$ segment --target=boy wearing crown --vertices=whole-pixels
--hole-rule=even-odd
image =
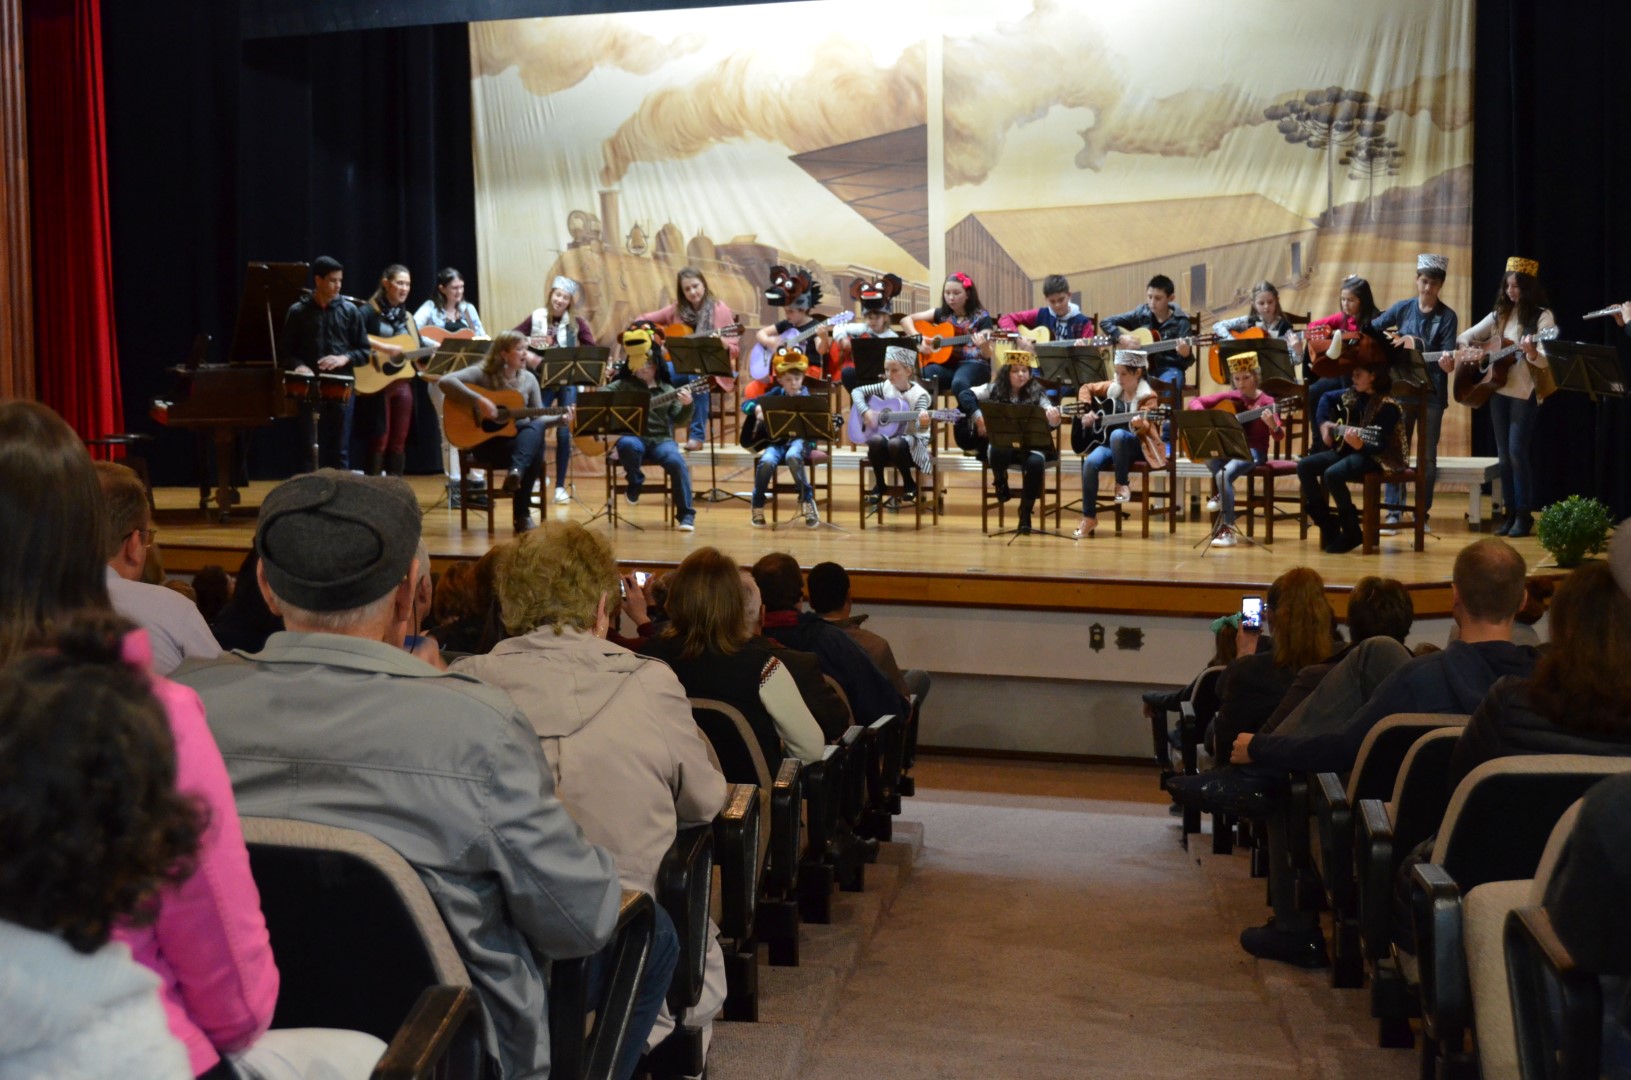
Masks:
[[[1243,425],[1250,450],[1250,457],[1243,459],[1210,458],[1205,461],[1217,487],[1217,492],[1208,502],[1207,511],[1221,513],[1221,527],[1211,543],[1218,547],[1235,546],[1238,542],[1234,526],[1236,515],[1233,485],[1236,478],[1267,460],[1270,438],[1277,440],[1283,437],[1283,429],[1275,412],[1266,412]],[[1259,390],[1260,367],[1257,352],[1247,351],[1228,357],[1232,389],[1191,399],[1186,407],[1190,409],[1203,409],[1216,407],[1225,402],[1231,403],[1236,413],[1272,407],[1275,399]]]
[[[681,388],[673,399],[662,403],[654,402],[646,411],[643,436],[623,435],[616,441],[615,452],[628,477],[627,501],[636,504],[644,482],[643,463],[648,460],[658,465],[669,475],[674,487],[678,524],[680,531],[694,531],[695,516],[688,470],[674,439],[674,430],[688,423],[693,408],[692,397],[688,390]],[[619,338],[625,359],[623,372],[606,389],[612,391],[640,391],[655,395],[659,391],[655,334],[649,327],[639,326],[625,331]]]
[[[1440,353],[1455,350],[1459,317],[1439,297],[1446,278],[1448,257],[1424,252],[1416,258],[1416,295],[1399,300],[1373,319],[1370,327],[1386,333],[1391,344],[1425,353]],[[1431,391],[1422,399],[1411,398],[1401,403],[1407,444],[1417,429],[1418,414],[1421,414],[1420,477],[1425,489],[1425,505],[1431,509],[1436,475],[1436,459],[1443,414],[1448,402],[1446,373],[1437,363],[1427,365]],[[1385,487],[1385,501],[1396,504],[1403,501],[1402,485],[1390,484]],[[1381,531],[1386,536],[1395,532],[1387,525],[1398,520],[1399,515],[1393,511]]]
[[[785,463],[799,491],[800,509],[807,527],[814,528],[821,524],[813,489],[804,470],[812,447],[806,439],[786,437],[765,444],[756,466],[755,483],[751,498],[751,525],[757,529],[765,526],[764,504],[777,467]],[[803,385],[809,361],[801,352],[781,346],[777,350],[772,362],[777,384],[758,398],[744,402],[742,408],[745,414],[741,440],[746,447],[764,440],[763,416],[759,409],[760,403],[768,398],[809,396],[810,390]]]

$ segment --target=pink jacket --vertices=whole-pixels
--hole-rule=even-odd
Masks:
[[[638,316],[635,321],[647,320],[662,326],[680,322],[677,304],[672,303],[664,307]],[[715,300],[712,323],[715,327],[728,326],[736,321],[730,307],[722,301]],[[738,359],[740,344],[740,336],[728,335],[720,338],[733,360]]]
[[[226,767],[206,722],[203,704],[194,691],[155,675],[151,689],[167,713],[177,750],[177,788],[198,798],[208,810],[209,820],[201,839],[195,872],[182,884],[163,893],[158,918],[150,927],[118,929],[114,937],[128,944],[135,959],[158,975],[170,1030],[187,1048],[194,1076],[217,1064],[222,1052],[247,1048],[268,1029],[278,997],[279,981]],[[138,630],[126,641],[126,659],[147,666],[152,655],[144,632]]]

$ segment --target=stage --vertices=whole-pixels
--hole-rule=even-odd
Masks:
[[[1410,534],[1382,538],[1378,554],[1325,555],[1313,538],[1301,541],[1294,521],[1279,522],[1273,546],[1207,547],[1211,514],[1187,514],[1171,535],[1159,518],[1145,540],[1135,505],[1117,537],[1107,514],[1093,537],[1076,542],[1068,537],[1077,520],[1067,511],[1060,524],[1064,536],[988,537],[980,531],[980,473],[962,468],[962,458],[943,458],[949,488],[940,525],[914,529],[912,510],[886,511],[882,528],[873,519],[861,530],[852,452],[841,451],[833,469],[833,528],[810,529],[793,516],[793,500],[783,497],[781,527],[756,529],[750,525],[747,501],[697,502],[696,531],[687,533],[665,526],[660,501],[650,495],[638,505],[620,509],[625,523],[613,531],[604,517],[589,526],[610,538],[619,561],[630,568],[670,568],[698,546],[715,545],[745,564],[770,551],[789,550],[804,567],[831,559],[850,570],[858,603],[1206,618],[1237,609],[1242,592],[1261,592],[1284,568],[1311,565],[1324,576],[1339,614],[1354,583],[1367,574],[1394,577],[1410,587],[1419,618],[1444,617],[1450,610],[1449,580],[1455,554],[1480,533],[1466,520],[1483,506],[1442,472],[1433,527],[1422,553],[1412,551]],[[256,509],[273,484],[257,481],[241,491],[242,505],[224,525],[198,510],[197,488],[156,489],[161,552],[168,572],[188,573],[213,562],[234,570],[252,543]],[[425,511],[425,540],[436,564],[477,557],[510,534],[508,499],[500,499],[495,533],[489,538],[485,512],[470,511],[470,531],[461,530],[458,511],[448,509],[441,477],[409,477]],[[584,504],[544,505],[542,515],[585,521],[604,504],[604,479],[586,471],[573,485]],[[752,482],[733,455],[721,454],[716,477],[720,488],[746,495]],[[690,455],[697,490],[707,490],[712,479],[706,453]],[[1486,471],[1485,459],[1451,459],[1451,464],[1469,479]],[[1514,542],[1533,568],[1545,555],[1533,537]],[[1066,500],[1079,483],[1065,462]],[[1189,484],[1195,498],[1204,498],[1199,481]],[[1014,504],[1009,504],[1008,527],[1014,524]]]

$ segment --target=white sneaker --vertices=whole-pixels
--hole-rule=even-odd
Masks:
[[[1378,531],[1380,536],[1387,536],[1389,537],[1397,535],[1399,530],[1400,518],[1398,514],[1389,514],[1382,522]]]
[[[1209,514],[1214,514],[1223,509],[1223,504],[1218,501],[1218,497],[1215,495],[1206,500],[1206,512]]]
[[[1119,485],[1115,487],[1114,498],[1114,503],[1126,503],[1130,501],[1130,490],[1129,486]]]
[[[1221,532],[1211,540],[1211,546],[1223,548],[1237,546],[1238,541],[1232,526],[1225,526]]]
[[[555,504],[568,504],[571,500],[570,493],[563,487],[556,487],[553,499]]]

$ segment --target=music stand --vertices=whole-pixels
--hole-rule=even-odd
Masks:
[[[886,377],[884,367],[888,349],[892,347],[906,348],[916,356],[918,345],[922,340],[920,335],[891,337],[853,336],[848,339],[851,345],[855,371],[854,379],[857,387],[884,381]],[[915,362],[910,366],[915,377],[917,366]]]
[[[1023,454],[1034,450],[1045,455],[1056,448],[1053,426],[1048,425],[1045,409],[1039,406],[985,401],[979,406],[986,428],[988,462],[991,449],[1004,448]],[[1032,529],[1033,534],[1051,536],[1072,541],[1076,538],[1045,528],[1045,517],[1041,517],[1044,527]],[[1012,534],[1009,545],[1021,535],[1017,529],[992,532],[991,537]]]
[[[1288,345],[1284,339],[1271,337],[1253,339],[1237,339],[1221,340],[1216,343],[1223,368],[1227,373],[1228,367],[1227,362],[1230,357],[1245,352],[1255,352],[1258,358],[1260,383],[1274,377],[1298,383]]]
[[[434,382],[443,376],[480,362],[491,344],[488,340],[451,338],[438,345],[437,350],[425,363],[419,373],[421,378]]]
[[[1435,388],[1425,360],[1420,351],[1413,348],[1398,348],[1393,351],[1389,371],[1393,383],[1409,385],[1419,388],[1429,395],[1433,393]]]
[[[1237,460],[1251,460],[1250,446],[1243,427],[1234,413],[1224,409],[1183,409],[1175,416],[1175,439],[1192,462],[1200,462],[1214,459]],[[1220,513],[1218,520],[1208,535],[1194,547],[1205,546],[1202,557],[1209,551],[1212,542],[1226,526]],[[1252,546],[1257,546],[1253,540],[1237,532],[1237,536]],[[1220,485],[1226,481],[1221,473],[1218,479]]]
[[[676,377],[687,376],[692,377],[705,376],[734,378],[736,374],[728,350],[720,337],[709,335],[685,335],[666,339],[665,344]],[[709,445],[711,487],[695,497],[711,503],[737,499],[748,501],[746,497],[738,493],[727,491],[717,486],[717,444],[714,438],[713,425],[705,422]],[[722,392],[715,385],[712,392]]]
[[[600,386],[604,380],[605,369],[610,357],[610,348],[603,346],[569,346],[565,347],[551,347],[541,351],[533,349],[541,358],[535,374],[542,389],[560,386]]]
[[[756,400],[767,442],[774,443],[786,439],[803,439],[810,443],[826,443],[830,454],[834,430],[835,418],[831,410],[830,389],[824,393],[801,396],[762,396]],[[823,517],[818,525],[847,535],[847,531]],[[777,529],[797,522],[795,518],[775,525]],[[830,518],[831,506],[829,498],[827,509]],[[813,471],[813,463],[806,462],[807,466]]]
[[[1627,389],[1616,350],[1612,347],[1556,339],[1539,343],[1538,347],[1548,359],[1557,389],[1587,394],[1594,407],[1593,490],[1603,491],[1604,469],[1609,457],[1607,442],[1607,428],[1602,415],[1605,398],[1623,397]]]
[[[1109,380],[1108,365],[1110,346],[1081,345],[1068,341],[1036,344],[1035,349],[1039,364],[1039,379],[1064,386],[1077,386]]]
[[[573,435],[589,435],[612,438],[628,435],[643,437],[651,394],[641,390],[585,392],[577,402]],[[605,505],[585,521],[586,525],[604,516],[609,518],[615,528],[620,523],[644,532],[643,527],[618,517],[613,504],[615,497],[614,485],[608,482],[608,497]],[[608,461],[606,466],[609,471],[613,467]]]

